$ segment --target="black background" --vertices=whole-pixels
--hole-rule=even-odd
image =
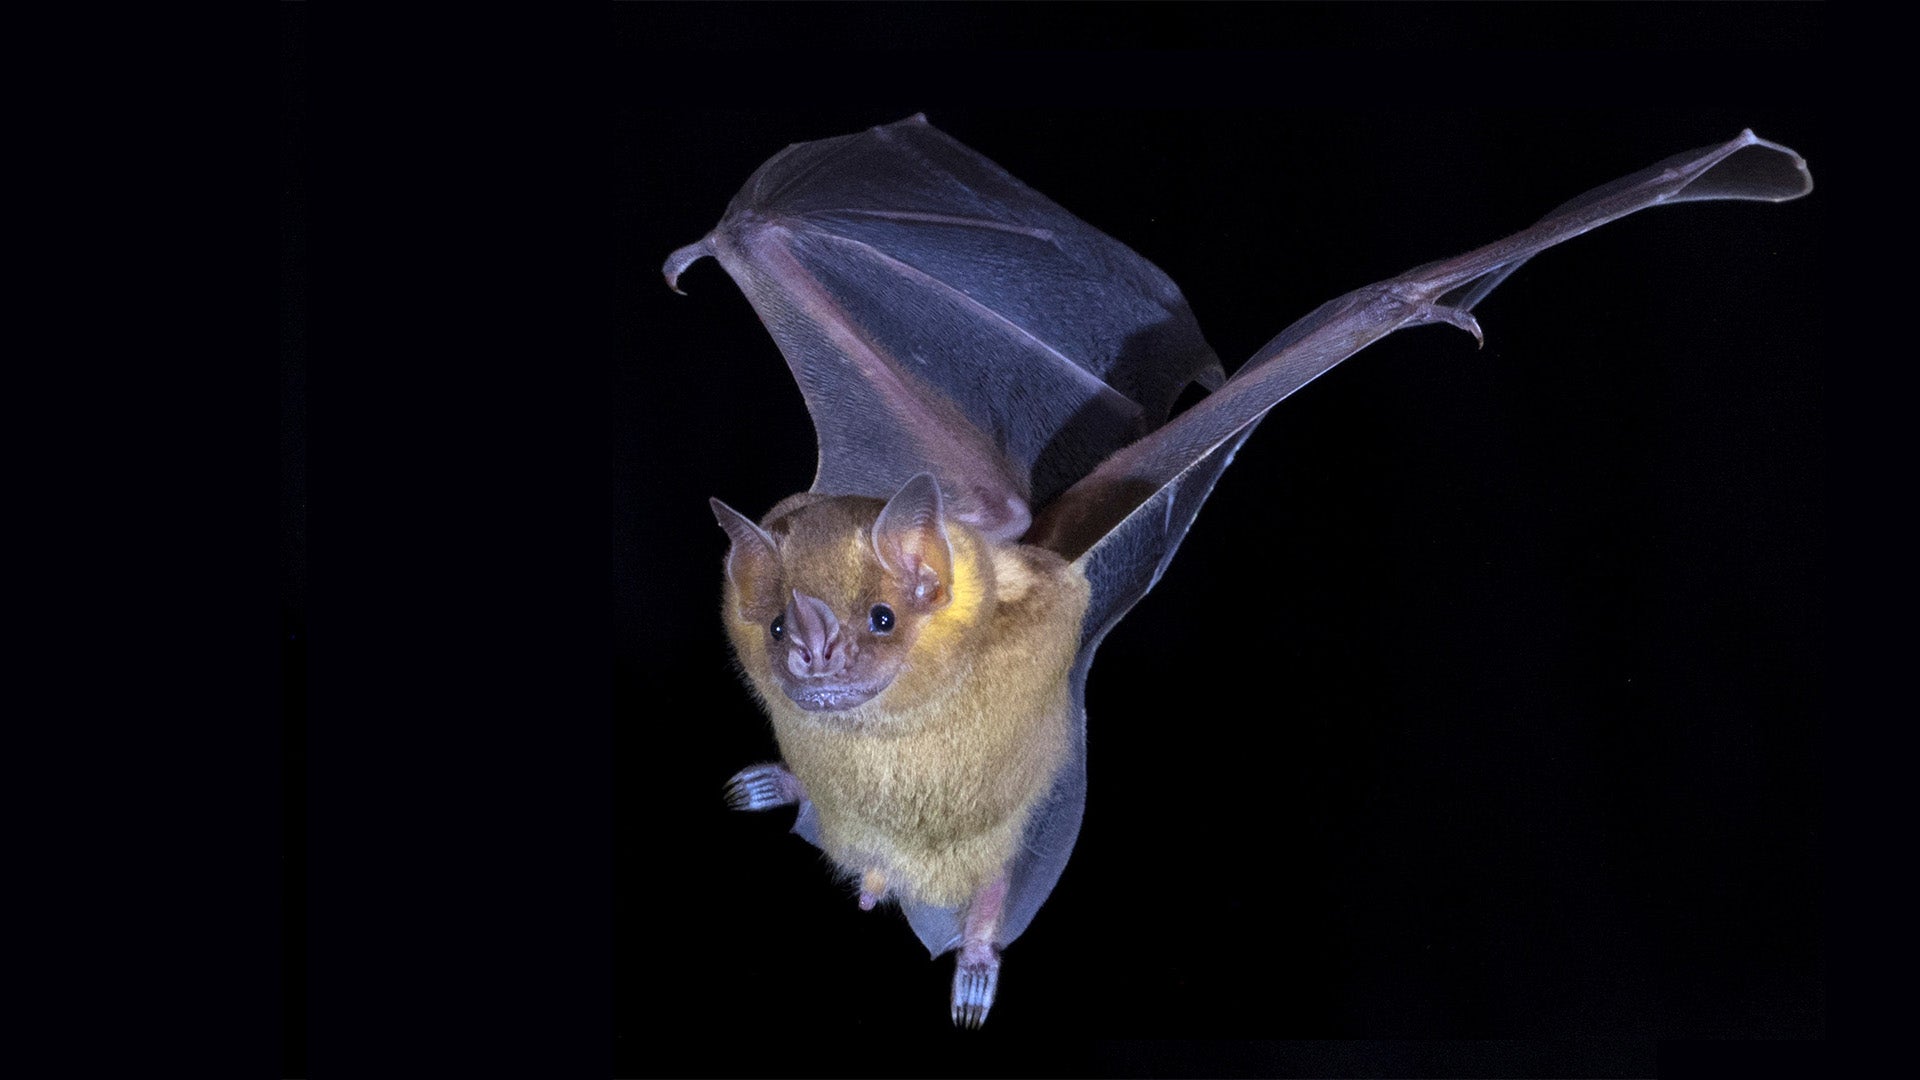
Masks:
[[[1677,1070],[1685,1041],[1825,1035],[1826,372],[1824,217],[1835,198],[1820,100],[1794,75],[1826,52],[1821,8],[1048,8],[630,5],[551,46],[524,26],[438,27],[397,42],[315,27],[314,70],[314,276],[333,285],[314,340],[357,346],[342,280],[435,326],[381,355],[371,397],[333,372],[313,392],[315,501],[356,502],[348,525],[316,523],[313,626],[335,673],[366,657],[433,676],[419,697],[315,687],[312,784],[313,934],[289,958],[296,981],[313,965],[314,1006],[291,1030],[303,1065],[306,1031],[420,1038],[474,1060],[576,1056],[610,1010],[615,1073],[1638,1074]],[[845,133],[917,112],[1168,271],[1229,369],[1296,316],[1337,293],[1500,236],[1586,188],[1749,127],[1806,155],[1823,190],[1803,202],[1657,208],[1539,257],[1478,308],[1488,344],[1430,327],[1379,344],[1278,408],[1230,467],[1164,580],[1104,643],[1088,689],[1090,790],[1086,826],[1060,887],[1007,957],[998,1003],[983,1033],[953,1033],[945,1015],[951,960],[931,961],[894,913],[862,913],[781,815],[729,815],[719,799],[727,775],[774,753],[770,732],[733,673],[716,613],[723,538],[704,506],[714,494],[755,515],[810,479],[812,431],[775,348],[731,282],[709,261],[668,292],[656,271],[667,252],[704,234],[751,170],[786,143]],[[489,148],[458,160],[449,244],[431,274],[384,253],[393,226],[420,224],[390,186],[437,199],[440,181],[385,167],[469,146]],[[381,604],[392,584],[448,599],[414,624]],[[446,540],[395,541],[413,521],[457,522]],[[396,881],[433,881],[448,897],[412,899]],[[595,175],[612,180],[612,250],[604,212]],[[366,735],[394,745],[367,770]]]

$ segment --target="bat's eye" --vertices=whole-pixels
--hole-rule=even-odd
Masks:
[[[870,627],[873,632],[879,634],[885,634],[891,631],[895,623],[895,615],[892,609],[884,604],[878,604],[871,608],[869,616]]]
[[[774,619],[770,625],[769,630],[773,639],[777,641],[782,640],[784,636],[784,612]]]

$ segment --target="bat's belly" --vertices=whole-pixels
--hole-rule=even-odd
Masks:
[[[1066,759],[1067,735],[1064,687],[1059,706],[1038,715],[941,717],[904,736],[860,735],[842,731],[780,732],[788,765],[806,786],[818,816],[824,850],[844,869],[857,875],[878,869],[894,893],[939,906],[958,906],[1005,867],[1017,849],[1029,815]]]

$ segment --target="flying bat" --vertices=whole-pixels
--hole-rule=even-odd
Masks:
[[[1640,208],[1701,199],[1788,200],[1812,189],[1805,163],[1793,151],[1745,132],[1726,143],[1676,156],[1572,200],[1517,235],[1334,298],[1285,329],[1227,377],[1178,289],[1159,269],[917,117],[862,133],[790,146],[755,172],[714,231],[666,260],[670,286],[694,261],[713,255],[742,288],[786,356],[819,435],[815,481],[755,520],[715,500],[713,511],[729,537],[722,616],[747,683],[771,717],[782,760],[745,768],[728,783],[729,803],[745,810],[797,807],[795,827],[855,883],[862,908],[896,903],[932,954],[958,951],[950,1012],[965,1027],[983,1022],[997,992],[1001,951],[1024,931],[1060,877],[1080,829],[1087,787],[1083,697],[1088,670],[1102,638],[1158,581],[1225,467],[1269,410],[1315,377],[1394,330],[1440,322],[1482,337],[1473,307],[1533,254]],[[1173,407],[1196,384],[1207,394],[1179,413]]]

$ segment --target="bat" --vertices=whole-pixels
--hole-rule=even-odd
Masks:
[[[1811,189],[1804,163],[1792,151],[1750,135],[1674,158],[1573,200],[1509,239],[1344,295],[1292,324],[1227,379],[1179,292],[1160,271],[916,117],[860,134],[793,146],[757,171],[712,233],[668,258],[668,284],[710,254],[740,283],[788,359],[819,433],[818,470],[809,492],[782,502],[757,522],[717,502],[714,511],[731,539],[723,615],[748,682],[770,711],[785,762],[742,770],[728,790],[740,808],[798,807],[795,828],[858,882],[861,907],[895,900],[930,952],[958,951],[951,1011],[957,1024],[981,1024],[997,991],[1000,951],[1023,932],[1057,881],[1079,831],[1085,796],[1084,680],[1101,638],[1158,580],[1222,471],[1270,408],[1344,358],[1400,328],[1442,322],[1481,336],[1472,308],[1532,254],[1639,208],[1696,199],[1790,200]],[[1212,391],[1185,411],[1169,415],[1189,383]]]

